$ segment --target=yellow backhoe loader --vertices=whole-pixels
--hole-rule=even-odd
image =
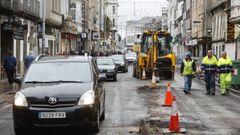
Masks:
[[[152,78],[153,74],[154,74],[156,78],[163,79],[174,79],[175,69],[176,64],[175,63],[175,55],[172,51],[171,44],[172,37],[169,32],[159,31],[145,31],[141,36],[141,43],[139,44],[134,45],[133,50],[134,50],[138,53],[137,60],[138,61],[134,62],[133,69],[133,76],[140,79],[148,79]],[[139,34],[138,37],[140,36]]]

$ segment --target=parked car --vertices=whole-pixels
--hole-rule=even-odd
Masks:
[[[128,72],[128,63],[124,55],[112,55],[111,57],[114,61],[116,65],[117,69],[117,71],[121,71],[125,73],[126,72]]]
[[[100,127],[100,121],[105,119],[105,90],[103,86],[103,82],[98,78],[99,72],[95,62],[90,56],[46,56],[42,57],[37,57],[35,61],[32,63],[21,82],[20,89],[16,92],[14,101],[13,110],[14,129],[16,134],[24,134],[36,128],[41,128],[64,127],[79,128],[87,126],[91,127],[91,131],[98,132]]]
[[[125,55],[128,62],[131,63],[135,61],[136,61],[137,57],[137,54],[134,52],[129,52]]]
[[[100,73],[100,77],[105,80],[111,78],[109,79],[113,79],[113,81],[117,81],[117,69],[115,63],[113,59],[109,57],[97,57],[96,60],[97,65]]]

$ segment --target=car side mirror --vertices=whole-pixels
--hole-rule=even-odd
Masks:
[[[99,75],[98,78],[98,82],[103,82],[104,80],[104,78]]]
[[[14,78],[14,82],[18,84],[19,86],[21,84],[22,80],[23,79],[16,77],[18,78]]]

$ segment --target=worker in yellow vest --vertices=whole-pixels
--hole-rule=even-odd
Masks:
[[[186,56],[181,65],[180,71],[182,76],[183,74],[184,78],[184,93],[186,94],[190,94],[192,83],[192,77],[196,70],[196,67],[194,59],[193,61],[191,57],[191,52],[188,52],[187,51]]]
[[[233,70],[232,61],[228,56],[227,58],[227,54],[226,52],[222,52],[221,57],[218,62],[218,68],[220,76],[220,80],[221,92],[222,95],[226,95],[226,93],[228,93],[230,87],[231,77],[231,73]]]
[[[204,70],[205,75],[206,91],[205,95],[211,95],[209,94],[215,95],[215,80],[217,69],[218,68],[217,65],[218,64],[217,61],[216,57],[212,55],[212,50],[208,50],[208,55],[203,58],[201,68],[203,72]]]

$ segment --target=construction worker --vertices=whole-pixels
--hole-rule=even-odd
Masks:
[[[184,93],[186,94],[190,94],[192,83],[192,77],[196,70],[196,67],[194,59],[193,61],[191,57],[191,52],[187,52],[186,55],[185,59],[182,62],[180,70],[182,76],[183,74],[184,78]]]
[[[206,89],[206,93],[204,94],[209,95],[211,95],[209,94],[215,95],[215,78],[217,70],[217,63],[218,65],[216,57],[212,55],[212,51],[210,50],[208,50],[208,55],[203,58],[201,67],[202,71],[205,71],[205,77]]]
[[[220,77],[221,95],[222,93],[222,95],[226,95],[226,93],[228,93],[230,87],[231,77],[231,73],[233,70],[232,61],[228,56],[227,58],[227,54],[226,52],[222,52],[221,57],[218,62],[218,66]]]

